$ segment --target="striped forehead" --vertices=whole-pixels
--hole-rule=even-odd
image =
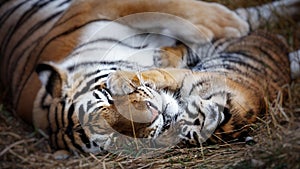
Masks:
[[[96,109],[103,106],[108,106],[112,104],[113,104],[113,102],[112,98],[109,93],[105,90],[98,90],[96,89],[92,91],[89,91],[81,95],[74,100],[75,106],[77,108],[82,107],[84,112],[88,113],[92,112]]]
[[[66,84],[63,87],[63,92],[65,92],[65,96],[66,95],[74,100],[88,92],[93,90],[106,81],[109,74],[115,71],[115,68],[111,67],[103,68],[103,66],[100,70],[99,66],[91,66],[85,65],[87,66],[80,66],[75,69],[69,71]]]

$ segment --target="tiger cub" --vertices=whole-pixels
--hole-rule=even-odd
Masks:
[[[267,107],[266,99],[274,99],[278,91],[281,91],[284,85],[290,83],[290,66],[288,56],[288,48],[283,41],[276,36],[268,33],[258,31],[244,37],[217,41],[214,45],[209,48],[207,53],[192,70],[186,69],[167,68],[163,69],[158,68],[139,72],[121,71],[116,71],[110,75],[107,82],[110,92],[114,95],[124,95],[134,92],[139,85],[143,84],[147,84],[148,88],[159,93],[166,93],[173,97],[178,108],[171,111],[163,111],[163,107],[155,105],[158,109],[162,117],[166,116],[174,120],[169,122],[169,128],[171,123],[181,123],[180,128],[179,137],[185,142],[192,145],[200,145],[208,139],[214,142],[231,140],[238,137],[247,136],[247,130],[256,120],[264,115]],[[172,62],[172,60],[164,60],[164,62]],[[161,133],[169,129],[163,129]],[[143,135],[151,135],[151,132],[146,134]],[[173,57],[164,57],[164,59]]]

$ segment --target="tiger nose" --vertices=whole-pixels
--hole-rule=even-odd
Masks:
[[[151,113],[152,117],[151,118],[151,123],[156,120],[157,116],[158,118],[159,113],[158,109],[152,104],[149,102],[146,103],[146,104]]]

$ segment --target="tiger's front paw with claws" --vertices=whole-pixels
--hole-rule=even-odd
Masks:
[[[133,80],[136,75],[136,74],[132,72],[122,71],[117,71],[115,72],[110,74],[107,80],[107,87],[110,91],[112,95],[117,95],[117,96],[121,95],[125,95],[130,93],[134,91],[136,87],[134,80]]]

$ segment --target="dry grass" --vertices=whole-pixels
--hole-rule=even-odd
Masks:
[[[239,142],[228,144],[214,145],[196,148],[175,148],[167,150],[156,150],[154,154],[149,153],[134,158],[129,156],[123,155],[108,154],[101,156],[94,156],[89,154],[73,156],[66,160],[55,160],[46,139],[32,131],[30,127],[14,117],[8,112],[2,109],[0,116],[0,160],[1,158],[0,168],[66,168],[64,167],[74,168],[164,168],[168,167],[173,168],[191,167],[200,168],[275,168],[279,169],[290,168],[300,168],[300,83],[293,83],[289,88],[289,97],[284,101],[284,105],[280,104],[281,100],[279,99],[270,104],[269,115],[259,123],[252,127],[252,134],[256,143],[254,144],[247,144],[243,142]]]
[[[175,148],[167,150],[158,150],[153,154],[149,153],[138,157],[132,157],[124,155],[107,154],[102,156],[94,156],[89,154],[73,156],[66,160],[54,160],[52,152],[45,138],[33,131],[31,127],[24,123],[19,119],[15,117],[1,105],[0,110],[0,168],[101,168],[185,168],[228,168],[232,169],[237,168],[272,168],[276,169],[295,168],[300,168],[300,82],[299,80],[288,86],[288,97],[282,100],[282,96],[273,102],[270,102],[269,113],[267,117],[252,127],[252,134],[256,143],[252,144],[247,144],[243,142],[239,142],[227,144],[208,146],[197,148]],[[271,31],[285,36],[292,49],[299,49],[300,35],[299,27],[292,22],[288,21],[283,21],[279,24],[266,27]],[[253,2],[249,1],[239,0],[230,1],[226,0],[218,0],[222,3],[230,6],[233,8],[240,6],[255,5],[262,2],[266,2],[266,0]]]

